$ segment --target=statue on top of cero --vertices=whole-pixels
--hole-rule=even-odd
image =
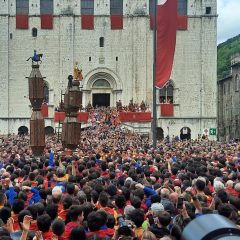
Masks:
[[[79,69],[78,64],[78,62],[75,62],[74,68],[73,71],[73,75],[69,75],[68,78],[68,87],[69,89],[72,88],[73,84],[73,81],[76,81],[81,82],[83,80],[82,69]],[[80,85],[81,87],[81,84]]]
[[[43,60],[41,60],[43,56],[43,54],[38,54],[36,50],[34,50],[34,55],[33,56],[28,58],[26,61],[29,61],[31,59],[32,60],[32,64],[36,63],[38,66],[40,62],[41,65],[42,61]]]

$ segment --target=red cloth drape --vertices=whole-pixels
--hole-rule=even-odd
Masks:
[[[111,29],[123,29],[123,16],[121,15],[111,15]]]
[[[54,115],[54,121],[56,122],[60,122],[58,121],[63,122],[65,118],[65,112],[55,112]]]
[[[120,112],[119,117],[120,121],[123,122],[151,122],[151,112]]]
[[[77,117],[78,122],[85,123],[87,123],[89,115],[89,113],[87,112],[78,112]]]
[[[177,29],[180,30],[187,30],[188,28],[188,17],[186,16],[178,16],[177,19]]]
[[[53,15],[49,14],[42,14],[41,17],[41,28],[44,29],[53,29]]]
[[[42,104],[41,108],[41,112],[43,117],[48,117],[48,105],[46,104]]]
[[[162,5],[158,5],[157,10],[157,39],[156,62],[156,87],[161,88],[165,85],[170,78],[172,70],[173,63],[175,50],[176,41],[177,19],[177,0],[168,0]]]
[[[19,29],[28,29],[29,25],[28,15],[23,15],[17,14],[16,17],[16,28]]]
[[[94,29],[94,15],[82,15],[81,18],[81,23],[82,29],[85,29],[90,30]]]
[[[174,114],[174,105],[172,104],[167,103],[165,104],[161,104],[160,107],[161,112],[161,116],[167,116],[165,117],[169,116],[173,116]]]

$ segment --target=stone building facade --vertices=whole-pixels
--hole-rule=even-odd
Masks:
[[[231,63],[231,74],[225,78],[218,81],[218,136],[219,140],[223,141],[236,140],[240,140],[240,52],[232,56]]]
[[[42,25],[41,11],[45,10],[40,0],[20,0],[28,3],[21,11],[28,15],[28,25],[21,29],[17,28],[18,21],[25,21],[16,14],[21,7],[17,0],[5,0],[0,2],[0,133],[17,133],[19,127],[24,126],[29,128],[30,108],[28,97],[28,83],[25,77],[29,76],[31,65],[25,60],[33,54],[34,48],[44,54],[43,62],[40,68],[42,75],[46,77],[46,85],[48,92],[49,117],[45,120],[45,125],[54,127],[53,116],[55,107],[60,103],[60,91],[64,91],[67,84],[67,76],[71,74],[75,61],[78,61],[84,75],[83,96],[83,105],[96,101],[98,94],[102,94],[109,99],[109,106],[115,106],[117,100],[121,99],[124,105],[128,104],[131,99],[139,103],[143,100],[152,108],[153,48],[153,31],[150,26],[151,0],[122,0],[122,12],[123,24],[122,29],[112,29],[110,16],[112,11],[111,4],[115,1],[105,0],[52,0],[52,29],[46,29]],[[217,32],[217,0],[178,0],[180,14],[185,15],[185,28],[178,28],[174,64],[171,79],[171,86],[167,89],[157,90],[157,114],[158,134],[173,135],[195,138],[202,134],[204,129],[216,127],[216,102],[217,98],[216,67],[217,50],[216,46]],[[94,29],[83,29],[83,4],[87,1],[93,1]],[[165,114],[166,107],[168,113],[170,107],[170,113]],[[134,124],[133,128],[142,126]],[[169,106],[165,103],[170,99]],[[166,96],[166,101],[162,102]]]

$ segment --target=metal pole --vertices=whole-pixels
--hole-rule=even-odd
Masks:
[[[153,147],[156,148],[157,139],[156,138],[157,119],[156,99],[156,89],[155,85],[156,79],[156,47],[157,27],[157,0],[154,0],[154,23],[153,46],[153,111],[152,129]]]

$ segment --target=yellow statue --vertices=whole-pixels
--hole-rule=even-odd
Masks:
[[[74,77],[74,80],[82,81],[83,79],[82,70],[78,68],[78,62],[75,62],[74,71],[74,75],[73,73]]]

